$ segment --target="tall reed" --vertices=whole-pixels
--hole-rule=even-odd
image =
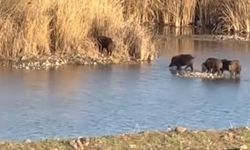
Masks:
[[[128,0],[123,0],[124,10],[125,16],[133,16],[142,23],[151,23],[164,24],[168,24],[179,27],[188,25],[194,21],[195,11],[196,1],[198,0],[144,0],[140,1]]]
[[[250,15],[250,1],[248,0],[200,0],[198,4],[199,9],[198,12],[197,12],[202,25],[212,27],[216,33],[227,33],[246,32],[250,33],[250,21],[249,23]]]
[[[30,57],[38,57],[55,55],[64,56],[71,54],[76,54],[83,53],[91,57],[98,59],[99,54],[98,49],[95,43],[95,38],[100,35],[105,35],[110,37],[116,42],[116,49],[113,56],[118,59],[127,59],[130,57],[143,60],[154,57],[156,53],[151,35],[144,26],[146,24],[166,24],[177,27],[183,27],[192,24],[205,26],[209,26],[219,33],[234,32],[250,32],[250,0],[143,0],[139,1],[131,0],[33,0],[0,0],[0,59],[15,60],[23,56]]]
[[[248,0],[224,0],[224,3],[221,4],[221,16],[220,16],[223,26],[222,24],[222,29],[226,30],[224,31],[241,32],[250,32],[250,1]]]
[[[54,55],[64,56],[69,54],[86,53],[91,57],[96,57],[98,54],[97,46],[95,44],[95,36],[102,35],[110,36],[116,42],[116,49],[115,56],[119,58],[126,59],[129,57],[129,53],[139,59],[148,59],[146,56],[150,53],[154,56],[154,48],[149,34],[143,26],[138,22],[132,18],[126,18],[124,17],[122,1],[114,0],[38,0],[34,1],[26,0],[12,0],[8,1],[4,0],[0,0],[0,56],[4,59],[16,59],[23,56],[30,57],[36,57]],[[138,39],[137,42],[133,39]]]
[[[137,1],[127,0],[123,0],[123,6],[125,16],[132,16],[137,19],[141,23],[150,23],[165,24],[177,27],[183,27],[192,24],[212,29],[216,32],[222,33],[231,32],[250,32],[250,0],[147,0]]]

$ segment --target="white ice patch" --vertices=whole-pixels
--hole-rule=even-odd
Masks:
[[[198,78],[213,79],[221,79],[226,78],[222,75],[215,74],[209,73],[205,73],[194,71],[195,72],[185,71],[179,71],[175,74],[180,77],[193,78]]]
[[[189,71],[185,71],[185,70],[178,71],[171,69],[169,70],[174,74],[179,77],[188,78],[194,78],[209,79],[223,79],[230,78],[230,77],[225,75],[225,74],[220,75],[216,74],[208,73],[197,71],[192,71],[194,72]]]

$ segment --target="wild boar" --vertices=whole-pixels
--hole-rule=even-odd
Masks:
[[[193,70],[193,63],[194,57],[192,55],[188,54],[179,54],[181,55],[174,56],[172,57],[171,62],[169,65],[169,67],[171,67],[176,66],[177,68],[177,70],[181,70],[182,68],[182,66],[186,66],[185,69],[186,71],[188,67],[189,68],[190,68],[192,72]]]
[[[98,36],[97,39],[97,44],[100,52],[103,53],[104,53],[104,50],[106,50],[107,55],[110,56],[111,56],[114,49],[115,49],[115,45],[113,41],[110,37],[104,36]]]

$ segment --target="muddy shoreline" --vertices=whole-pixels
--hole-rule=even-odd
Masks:
[[[242,128],[230,129],[221,131],[219,130],[190,130],[186,128],[182,127],[177,127],[168,131],[157,131],[143,132],[130,134],[126,134],[114,136],[110,136],[96,137],[90,138],[80,137],[73,139],[63,139],[65,140],[57,139],[51,139],[40,141],[32,141],[28,139],[22,142],[6,141],[0,141],[0,149],[3,150],[19,149],[20,150],[38,150],[42,149],[57,150],[82,150],[88,149],[92,150],[97,149],[171,149],[175,150],[180,149],[212,149],[235,150],[246,150],[250,148],[250,128],[246,127]]]
[[[133,60],[117,59],[113,57],[109,57],[101,55],[97,58],[92,58],[86,55],[82,54],[77,54],[75,55],[71,55],[62,57],[58,56],[49,56],[41,58],[31,58],[27,59],[11,60],[7,61],[5,60],[1,60],[0,62],[0,66],[9,68],[27,70],[44,70],[52,68],[57,68],[66,65],[88,65],[92,66],[97,65],[101,65],[120,64],[132,64],[141,63],[142,61],[137,60]]]
[[[108,57],[104,55],[99,54],[98,56],[92,57],[88,56],[88,54],[71,54],[73,55],[61,56],[54,55],[38,57],[34,58],[30,58],[22,57],[18,59],[14,60],[0,60],[0,66],[3,67],[7,67],[17,69],[32,70],[36,70],[53,68],[57,68],[64,65],[99,65],[120,64],[137,64],[145,62],[145,61],[136,60],[134,59],[124,58]],[[189,38],[194,40],[203,41],[224,41],[228,42],[232,41],[241,42],[249,42],[250,38],[243,37],[234,35],[205,35],[207,34],[201,35],[197,35],[193,34],[195,35],[190,35],[168,36],[165,38],[178,38],[176,39],[185,38]]]

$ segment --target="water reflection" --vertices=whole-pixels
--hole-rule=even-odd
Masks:
[[[164,37],[169,36],[173,37],[180,36],[189,36],[199,34],[197,35],[204,34],[208,34],[212,33],[208,30],[200,28],[187,27],[177,28],[179,27],[167,26],[161,26],[155,25],[157,26],[153,26],[149,27],[156,36],[166,36]]]
[[[237,52],[240,51],[240,53],[249,53],[250,47],[250,42],[238,41],[220,41],[214,38],[206,32],[202,32],[201,34],[196,35],[196,33],[195,29],[191,28],[183,28],[159,27],[156,31],[160,30],[155,36],[155,40],[157,44],[157,49],[160,50],[161,54],[171,55],[175,55],[179,53],[187,53],[194,54],[194,51],[205,51],[212,50],[216,51],[221,50],[228,50]]]
[[[241,81],[241,80],[239,77],[234,79],[232,78],[219,79],[215,80],[207,79],[202,79],[202,81],[204,84],[205,85],[213,84],[217,85],[215,84],[220,85],[228,85],[232,84],[235,85],[239,85]]]

